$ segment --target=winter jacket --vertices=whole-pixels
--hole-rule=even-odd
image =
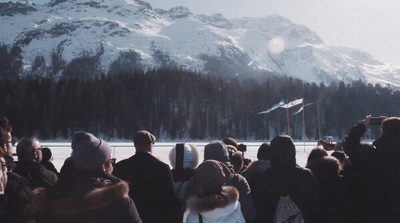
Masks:
[[[258,172],[262,172],[271,167],[270,161],[268,160],[257,160],[252,162],[251,162],[247,168],[242,174],[246,179],[250,186],[251,188],[252,186],[254,177],[254,173]]]
[[[65,173],[66,178],[61,178],[57,184],[48,188],[38,188],[33,191],[32,203],[36,213],[37,223],[56,222],[60,223],[67,222],[73,223],[100,222],[129,222],[140,223],[142,222],[138,213],[134,202],[129,196],[129,187],[127,183],[100,170],[88,175],[75,172],[77,176],[69,178]]]
[[[41,162],[42,165],[47,169],[53,172],[58,176],[59,173],[58,172],[53,163],[49,161],[44,161],[46,162]]]
[[[7,221],[4,222],[22,223],[34,222],[35,218],[33,209],[31,204],[32,190],[31,190],[27,180],[23,177],[13,172],[8,172],[8,179],[7,186],[5,190],[5,196],[7,197],[7,201],[5,205],[5,209],[7,213]]]
[[[240,204],[238,200],[239,195],[238,190],[231,186],[225,186],[220,194],[215,195],[211,195],[201,198],[195,197],[188,199],[188,208],[184,216],[184,223],[199,223],[201,214],[202,222],[207,223],[244,223],[245,221],[242,213],[240,208]]]
[[[345,219],[344,216],[345,210],[344,206],[345,202],[345,182],[343,176],[338,174],[340,167],[339,161],[335,158],[328,156],[324,156],[326,157],[318,158],[308,164],[309,168],[317,178],[320,192],[320,201],[319,218],[319,222],[324,223],[343,223]]]
[[[306,223],[318,222],[317,218],[319,203],[319,194],[318,183],[315,177],[309,169],[297,167],[296,168],[284,169],[274,168],[272,167],[261,173],[256,173],[254,186],[253,186],[252,190],[254,201],[256,207],[257,215],[255,222],[265,223],[272,222],[275,209],[279,200],[280,196],[285,196],[289,195],[291,198],[299,208]]]
[[[241,210],[246,220],[246,221],[250,221],[254,219],[256,215],[256,214],[252,193],[252,191],[247,181],[242,175],[234,173],[232,168],[230,168],[230,179],[227,181],[226,186],[234,186],[239,192],[239,201],[241,205]],[[197,194],[197,189],[194,182],[193,178],[189,180],[186,193],[186,197],[188,198],[193,196]]]
[[[122,160],[115,165],[113,172],[114,175],[128,182],[130,189],[130,197],[134,200],[141,218],[145,223],[172,222],[177,222],[176,218],[178,217],[178,206],[176,201],[171,171],[169,166],[156,158],[149,153],[145,152],[136,152],[136,154],[128,159]]]
[[[345,140],[344,147],[345,152],[349,156],[351,163],[344,171],[344,176],[348,186],[351,190],[347,197],[351,206],[347,206],[348,210],[348,218],[352,220],[358,220],[363,218],[364,222],[400,222],[400,151],[400,138],[396,136],[388,134],[380,137],[372,143],[375,146],[368,146],[360,142],[363,135],[366,131],[365,125],[360,123],[352,127],[348,135]],[[354,219],[354,216],[359,216],[359,219]]]
[[[27,179],[32,190],[38,187],[48,187],[55,184],[57,182],[58,178],[56,174],[51,171],[46,169],[44,166],[39,163],[32,161],[19,161],[15,163],[17,164],[15,171],[14,169],[15,174],[16,173]]]

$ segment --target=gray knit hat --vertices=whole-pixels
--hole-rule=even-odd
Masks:
[[[71,155],[72,160],[76,168],[80,170],[94,170],[100,168],[102,164],[104,164],[111,156],[111,149],[108,144],[104,141],[94,136],[93,134],[82,131],[74,133],[72,137],[71,147],[73,151]]]
[[[221,141],[213,141],[205,146],[204,151],[204,160],[217,160],[223,163],[228,163],[230,162],[228,149],[227,148],[226,144]]]

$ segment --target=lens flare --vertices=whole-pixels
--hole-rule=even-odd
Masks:
[[[268,49],[269,53],[273,55],[277,55],[281,53],[285,50],[285,41],[280,37],[275,37],[270,40],[269,39],[268,45]]]

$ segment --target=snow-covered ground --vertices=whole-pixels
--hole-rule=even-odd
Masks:
[[[56,167],[59,171],[62,166],[65,159],[70,156],[72,150],[70,147],[70,143],[66,142],[41,142],[42,147],[49,147],[52,151],[54,159],[53,162]],[[117,162],[123,159],[128,158],[134,154],[135,150],[132,142],[110,142],[109,144],[113,150],[112,156],[117,159]],[[311,150],[317,146],[317,142],[296,142],[295,144],[297,153],[296,154],[297,163],[301,166],[304,167],[307,161],[307,158]],[[153,149],[153,155],[155,156],[165,163],[169,164],[169,160],[168,156],[170,151],[175,144],[181,142],[156,142]],[[245,157],[253,160],[257,160],[257,151],[259,147],[263,142],[239,142],[247,145],[247,152],[245,152]],[[203,158],[204,147],[208,142],[187,142],[193,144],[197,146],[199,152],[200,162]]]

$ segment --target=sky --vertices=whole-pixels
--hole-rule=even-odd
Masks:
[[[285,17],[289,19],[294,23],[303,25],[315,32],[322,39],[324,43],[330,46],[337,46],[348,47],[362,50],[369,53],[379,60],[393,65],[400,66],[400,0],[200,0],[142,0],[150,3],[153,8],[159,8],[167,10],[176,6],[184,6],[190,9],[191,12],[197,14],[209,14],[220,13],[228,18],[255,17],[265,17],[272,14],[277,14]],[[46,3],[46,0],[32,0],[32,2],[39,4]],[[10,0],[0,0],[1,2]]]

